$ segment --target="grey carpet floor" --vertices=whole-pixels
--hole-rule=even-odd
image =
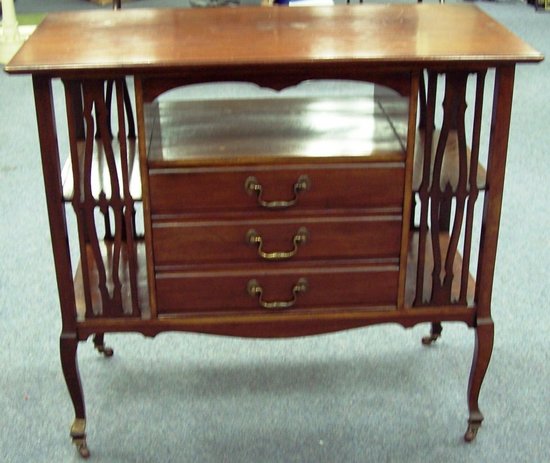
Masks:
[[[152,340],[134,334],[106,336],[116,353],[110,360],[97,355],[90,342],[80,346],[79,358],[88,411],[88,440],[95,462],[459,462],[539,463],[550,462],[550,312],[549,308],[550,220],[550,186],[550,60],[538,65],[518,68],[503,211],[493,300],[496,337],[492,360],[479,401],[486,419],[476,441],[470,446],[461,441],[467,420],[466,388],[473,347],[473,332],[460,324],[446,324],[441,342],[426,350],[419,341],[429,328],[423,325],[407,330],[397,326],[380,326],[309,338],[273,341],[233,339],[192,334],[163,334]],[[73,413],[60,369],[58,347],[60,321],[42,182],[30,78],[0,75],[0,419],[0,462],[79,462],[68,435]],[[481,4],[484,9],[550,57],[550,16],[519,3]],[[46,2],[19,0],[15,4],[21,12],[45,11]],[[47,2],[53,9],[68,9],[91,5],[79,0]],[[212,96],[250,90],[242,87],[212,86],[208,90]],[[336,84],[312,89],[321,92],[342,89]],[[60,120],[64,103],[57,86]],[[132,2],[137,6],[156,2]]]

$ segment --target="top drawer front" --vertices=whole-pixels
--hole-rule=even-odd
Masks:
[[[404,166],[400,161],[389,163],[365,163],[334,165],[278,167],[193,168],[151,169],[149,182],[151,211],[153,215],[214,211],[253,211],[269,209],[273,205],[278,210],[286,208],[304,210],[313,209],[381,207],[402,206],[404,185]]]

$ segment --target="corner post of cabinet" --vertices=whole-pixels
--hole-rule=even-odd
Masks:
[[[33,75],[33,82],[34,95],[45,192],[50,228],[52,246],[61,311],[63,333],[76,333],[76,305],[67,229],[65,208],[63,198],[60,161],[51,81],[50,77]]]
[[[135,95],[139,153],[140,173],[142,188],[142,198],[143,204],[144,224],[147,270],[147,280],[149,291],[149,299],[150,315],[152,319],[157,318],[156,293],[155,276],[153,263],[152,234],[151,214],[150,210],[149,191],[149,174],[147,164],[147,146],[146,139],[144,97],[143,80],[141,76],[134,76]]]
[[[477,319],[491,320],[491,301],[498,237],[505,173],[512,104],[515,69],[515,65],[504,65],[496,68],[495,77],[494,92],[489,144],[486,180],[486,190],[483,207],[482,223],[475,299],[477,308]]]
[[[515,65],[508,64],[496,67],[493,100],[492,116],[489,141],[485,196],[483,205],[475,299],[476,310],[475,327],[475,345],[469,379],[467,396],[469,412],[468,425],[464,438],[468,443],[474,440],[484,418],[478,404],[481,387],[490,362],[494,341],[494,325],[491,315],[491,302],[498,238],[504,183],[514,84]]]

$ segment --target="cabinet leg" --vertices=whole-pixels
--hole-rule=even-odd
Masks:
[[[468,427],[463,439],[468,443],[474,440],[480,427],[484,417],[479,408],[478,402],[480,390],[489,364],[492,352],[494,339],[494,325],[491,319],[479,321],[476,330],[475,347],[468,388],[468,402],[469,412]]]
[[[433,322],[431,326],[431,330],[430,335],[426,336],[422,338],[422,344],[425,345],[430,345],[436,341],[437,339],[441,337],[442,329],[442,327],[441,323],[437,322]]]
[[[79,453],[82,457],[87,458],[90,454],[86,442],[86,436],[85,432],[86,420],[84,398],[79,375],[77,357],[77,352],[78,342],[76,334],[62,334],[60,340],[60,349],[62,369],[66,383],[73,405],[75,413],[75,419],[71,427],[70,434],[73,442],[76,446]]]
[[[114,352],[112,348],[105,346],[104,341],[104,334],[102,333],[98,333],[94,335],[93,340],[94,346],[97,351],[102,354],[106,357],[110,357],[113,356]]]

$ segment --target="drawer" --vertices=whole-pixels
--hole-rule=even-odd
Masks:
[[[166,266],[189,265],[194,264],[275,261],[293,261],[358,258],[398,258],[400,253],[401,215],[372,215],[336,217],[303,217],[287,219],[257,219],[190,221],[153,221],[153,251],[156,270]]]
[[[238,311],[277,311],[307,309],[321,309],[361,307],[365,306],[392,309],[396,306],[398,283],[398,265],[371,265],[359,266],[347,265],[327,267],[320,265],[316,267],[266,269],[262,267],[206,271],[191,271],[175,273],[156,273],[157,307],[159,314]]]
[[[149,170],[150,209],[153,215],[173,214],[198,211],[244,211],[273,209],[278,210],[284,209],[305,210],[311,209],[356,208],[402,206],[404,187],[404,166],[402,162],[372,163],[295,166],[242,167],[180,168],[154,169]]]

